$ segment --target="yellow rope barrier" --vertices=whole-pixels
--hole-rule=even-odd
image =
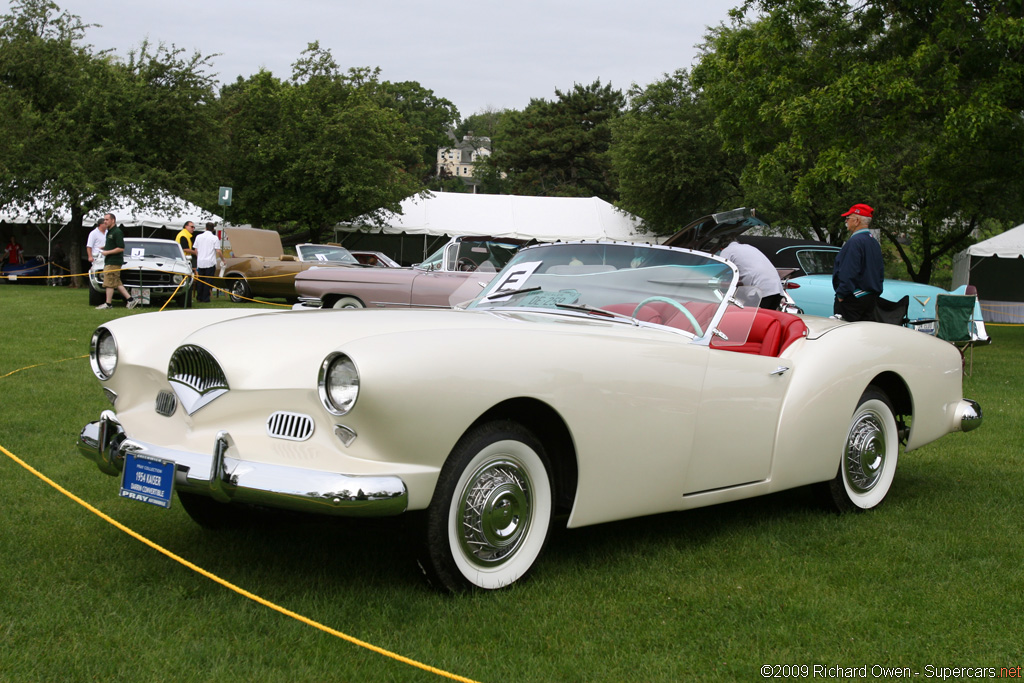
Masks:
[[[350,643],[402,663],[445,678],[466,683],[477,683],[474,679],[457,675],[390,651],[344,633],[279,605],[234,584],[206,570],[165,548],[121,523],[61,486],[1,445],[1,452],[24,469],[71,500],[128,535],[185,567],[230,590],[267,608]],[[18,372],[47,364],[43,363],[12,371],[0,377],[0,379],[10,376]],[[63,359],[59,362],[73,359]]]

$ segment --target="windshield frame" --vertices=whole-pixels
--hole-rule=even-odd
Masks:
[[[300,262],[321,265],[336,264],[351,265],[360,266],[358,259],[345,247],[338,245],[303,243],[296,246],[296,251]],[[338,260],[330,258],[321,259],[317,256],[335,253],[341,255],[342,259]]]
[[[514,257],[527,241],[517,238],[502,238],[486,236],[459,236],[451,240],[414,267],[415,269],[430,272],[497,272]],[[509,258],[502,264],[499,257],[504,257],[503,251],[511,251]],[[470,263],[473,267],[467,267]]]
[[[637,326],[672,330],[705,344],[709,343],[738,287],[739,276],[735,265],[723,258],[701,251],[641,243],[576,241],[542,244],[523,248],[466,308],[510,313],[525,312],[594,317]],[[697,333],[637,317],[641,302],[651,298],[672,308],[670,299],[695,305],[690,308],[704,309]],[[580,261],[575,254],[599,249]],[[628,302],[619,304],[606,301],[617,297]]]

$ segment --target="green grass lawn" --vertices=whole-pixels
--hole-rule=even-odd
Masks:
[[[973,377],[965,378],[964,391],[984,408],[984,426],[903,455],[886,504],[867,514],[839,516],[823,510],[813,492],[805,489],[713,508],[556,532],[532,579],[503,592],[453,597],[433,593],[421,580],[402,520],[289,521],[241,531],[208,533],[191,522],[177,504],[167,511],[117,497],[118,483],[76,452],[79,429],[108,407],[86,357],[92,329],[108,319],[145,312],[89,308],[85,291],[0,283],[0,445],[103,512],[199,566],[290,610],[381,648],[456,675],[480,681],[631,681],[756,680],[764,664],[909,667],[925,678],[930,667],[1016,667],[1024,662],[1024,496],[1022,492],[1024,328],[993,327],[993,345],[975,349]],[[107,523],[0,454],[0,681],[430,681],[440,676],[345,641],[255,603],[165,557]]]

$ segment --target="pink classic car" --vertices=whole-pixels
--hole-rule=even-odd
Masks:
[[[460,236],[454,238],[424,261],[409,268],[312,268],[296,275],[295,284],[302,307],[350,308],[409,306],[445,307],[475,298],[482,289],[527,241],[518,239],[477,236]]]

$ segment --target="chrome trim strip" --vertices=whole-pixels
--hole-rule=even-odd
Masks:
[[[392,516],[404,512],[408,506],[408,490],[401,478],[396,476],[359,476],[246,461],[237,457],[237,450],[228,432],[219,432],[209,454],[170,449],[127,438],[115,415],[110,411],[104,411],[99,421],[87,424],[82,430],[77,446],[83,455],[96,463],[106,474],[117,475],[123,470],[125,452],[132,452],[175,463],[176,467],[175,485],[178,489],[211,496],[218,500],[249,503],[271,507],[329,515],[357,517]]]
[[[168,366],[167,377],[174,391],[187,413],[191,415],[229,390],[229,386],[221,366],[211,353],[202,347],[187,344],[177,348],[170,359]]]
[[[276,411],[269,416],[266,423],[266,430],[269,437],[301,442],[310,439],[316,429],[313,418],[305,414],[289,411]]]
[[[172,416],[176,410],[177,406],[177,399],[174,393],[166,390],[161,390],[157,395],[155,403],[155,409],[157,413],[163,416],[168,417]]]

